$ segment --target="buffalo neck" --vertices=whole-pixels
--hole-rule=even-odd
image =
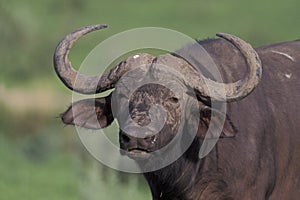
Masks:
[[[209,155],[201,159],[198,158],[199,147],[201,146],[202,141],[196,138],[190,147],[178,160],[166,167],[156,171],[145,173],[143,173],[150,187],[154,199],[174,200],[178,199],[183,200],[194,199],[192,200],[211,199],[230,199],[228,194],[229,194],[226,183],[222,178],[222,174],[218,168],[218,150],[217,145]]]

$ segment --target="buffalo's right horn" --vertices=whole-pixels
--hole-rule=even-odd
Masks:
[[[84,27],[68,34],[61,40],[56,48],[53,59],[54,63],[54,67],[57,74],[64,84],[70,89],[80,93],[87,94],[93,94],[102,92],[109,89],[113,88],[116,83],[124,73],[136,67],[139,67],[143,65],[150,64],[154,58],[153,56],[144,53],[140,54],[134,58],[130,57],[129,58],[102,75],[90,76],[81,74],[73,68],[70,61],[68,57],[70,49],[76,41],[84,35],[93,31],[102,29],[107,27],[107,25],[93,25],[91,26]]]

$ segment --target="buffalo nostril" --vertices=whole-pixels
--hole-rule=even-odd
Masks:
[[[131,140],[130,139],[129,136],[128,136],[124,134],[122,134],[121,138],[122,136],[122,142],[127,143]]]

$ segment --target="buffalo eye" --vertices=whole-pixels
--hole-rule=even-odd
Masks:
[[[178,103],[179,99],[176,97],[171,97],[167,99],[169,102],[174,103]]]

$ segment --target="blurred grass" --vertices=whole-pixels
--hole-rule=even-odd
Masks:
[[[277,0],[259,0],[247,1],[229,0],[225,1],[217,0],[208,1],[200,0],[180,1],[164,0],[142,1],[134,0],[126,1],[70,0],[62,1],[54,0],[50,1],[46,0],[21,1],[15,0],[0,0],[0,42],[1,66],[0,83],[15,84],[31,81],[37,78],[53,78],[52,61],[52,55],[57,42],[67,33],[79,27],[91,24],[105,23],[110,25],[109,29],[91,35],[78,43],[79,48],[75,48],[72,52],[72,61],[78,66],[94,45],[112,35],[131,28],[150,26],[170,28],[184,33],[194,38],[201,38],[214,37],[216,32],[228,32],[239,36],[255,46],[276,42],[299,39],[300,26],[298,9],[300,5],[300,1],[294,0],[281,1]]]
[[[48,199],[65,200],[86,199],[90,200],[103,199],[120,199],[124,200],[135,199],[150,199],[149,193],[146,190],[145,186],[141,185],[141,180],[135,176],[125,183],[120,183],[119,173],[106,169],[103,176],[103,166],[89,157],[85,158],[85,163],[78,159],[74,153],[71,157],[70,152],[66,152],[62,147],[62,142],[58,140],[61,138],[58,134],[50,135],[48,132],[28,137],[20,144],[19,142],[15,143],[0,133],[0,156],[1,160],[0,171],[0,198],[9,200],[20,199],[28,200],[37,199]]]
[[[52,58],[53,52],[59,40],[67,33],[79,27],[92,24],[104,23],[109,24],[109,28],[89,35],[78,42],[71,52],[71,59],[74,66],[79,66],[88,53],[101,41],[117,33],[133,28],[150,26],[170,28],[186,34],[193,38],[202,38],[213,37],[218,32],[228,32],[238,36],[255,46],[290,40],[300,39],[300,27],[299,14],[300,0],[263,0],[242,1],[236,0],[198,0],[182,1],[166,0],[162,1],[156,0],[151,1],[133,0],[118,1],[114,0],[68,0],[62,1],[56,0],[0,0],[0,159],[0,199],[82,199],[86,200],[103,199],[151,199],[145,182],[135,176],[118,173],[103,166],[90,157],[80,143],[74,129],[70,127],[64,128],[57,116],[71,103],[71,92],[65,88],[56,76],[52,66]]]
[[[46,141],[39,139],[31,140],[31,144],[27,141],[20,146],[11,142],[0,133],[0,155],[1,159],[0,172],[0,198],[9,200],[18,199],[30,200],[35,199],[79,199],[79,194],[77,186],[77,170],[72,165],[72,161],[66,153],[59,153],[57,151],[54,155],[49,156],[50,152],[45,149],[43,142],[46,143]],[[39,150],[27,145],[33,145]]]
[[[48,109],[44,110],[43,108],[38,106],[33,108],[31,104],[25,104],[25,108],[15,106],[19,109],[14,109],[12,103],[5,106],[0,104],[1,113],[0,118],[0,199],[46,199],[82,199],[95,200],[100,198],[111,199],[116,199],[120,194],[119,192],[123,191],[124,196],[117,199],[144,199],[150,197],[144,182],[136,176],[120,173],[103,166],[86,152],[73,128],[68,126],[64,128],[60,121],[56,116],[59,113],[54,113],[50,114]],[[29,97],[18,91],[9,91],[14,94],[5,93],[5,96],[12,98],[17,94],[23,96],[23,100]],[[50,90],[43,95],[37,93],[36,97],[40,96],[40,101]],[[53,110],[57,110],[57,108],[50,104]],[[125,179],[122,183],[118,177]]]

